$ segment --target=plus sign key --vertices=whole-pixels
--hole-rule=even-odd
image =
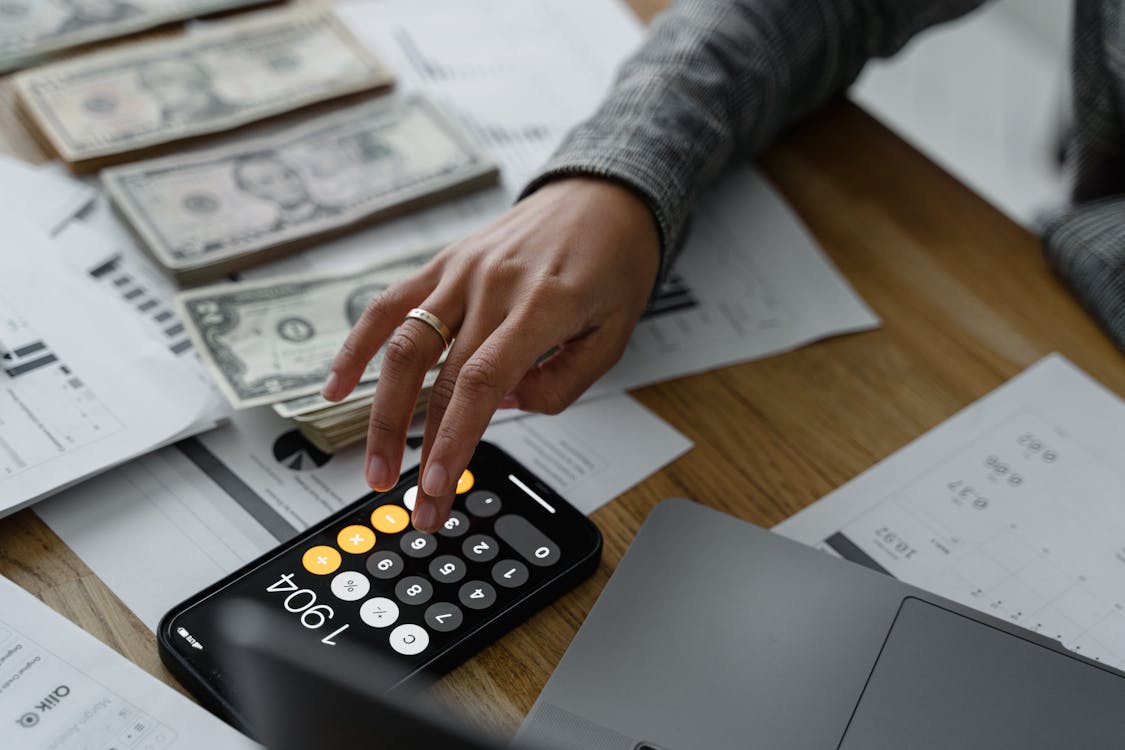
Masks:
[[[316,575],[327,575],[333,573],[340,567],[342,560],[340,552],[329,546],[320,545],[311,548],[305,552],[302,558],[302,563],[307,571]]]

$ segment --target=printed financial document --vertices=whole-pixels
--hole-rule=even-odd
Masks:
[[[137,321],[74,273],[60,260],[54,243],[37,228],[4,211],[5,236],[21,253],[0,253],[0,405],[0,515],[11,512],[50,493],[157,447],[184,433],[210,401],[209,390],[181,367],[170,353],[152,343]]]
[[[1052,355],[813,505],[775,527],[775,531],[1060,641],[1066,648],[1118,668],[1125,668],[1125,454],[1125,403],[1058,355]]]
[[[9,581],[0,576],[0,748],[7,750],[215,750],[246,749],[260,747],[220,720],[147,673]]]
[[[148,455],[38,504],[35,512],[151,629],[170,607],[368,492],[363,477],[364,446],[358,445],[333,455],[320,452],[287,422],[266,408],[235,413],[228,425]],[[580,404],[557,416],[533,416],[492,425],[484,437],[504,448],[585,513],[591,512],[688,450],[692,443],[628,396],[619,395]],[[413,446],[403,462],[408,469],[417,463],[421,452]]]
[[[593,112],[611,86],[617,66],[640,44],[644,29],[631,10],[617,0],[483,0],[469,4],[453,0],[387,0],[383,2],[342,2],[337,11],[354,32],[397,72],[399,90],[424,92],[474,135],[488,154],[501,165],[503,185],[323,245],[315,250],[247,273],[248,277],[316,269],[348,272],[371,262],[375,252],[389,253],[456,241],[506,210],[574,124]],[[841,277],[785,202],[753,168],[739,166],[702,197],[690,237],[673,273],[636,329],[622,361],[587,393],[591,396],[628,389],[785,351],[827,336],[877,327],[878,319]]]

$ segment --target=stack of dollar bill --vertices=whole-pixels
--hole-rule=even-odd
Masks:
[[[120,215],[130,224],[152,257],[182,284],[216,279],[305,246],[312,241],[497,182],[499,168],[448,118],[424,97],[387,95],[259,137],[236,140],[224,146],[105,170],[101,178]]]
[[[271,0],[5,0],[0,6],[0,72],[23,67],[58,51],[93,42],[127,35],[176,21],[263,4]]]
[[[338,405],[324,400],[319,394],[336,354],[351,329],[373,297],[421,268],[437,251],[432,249],[390,259],[359,272],[346,275],[299,275],[259,281],[221,284],[183,292],[175,298],[179,314],[198,351],[235,409],[271,405],[278,414],[292,420],[318,448],[330,452],[362,439],[366,432],[373,395],[377,387],[383,353],[375,355],[354,393]],[[433,378],[432,372],[417,407],[424,407]]]
[[[74,169],[80,171],[142,157],[174,142],[230,130],[283,113],[344,96],[390,86],[391,74],[328,9],[296,8],[250,14],[191,34],[115,47],[25,71],[12,79],[19,107],[42,141]]]

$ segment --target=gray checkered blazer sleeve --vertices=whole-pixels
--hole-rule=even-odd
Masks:
[[[632,187],[651,207],[662,236],[662,278],[681,244],[690,212],[699,192],[735,156],[755,156],[786,126],[834,98],[854,80],[870,58],[892,55],[923,28],[965,14],[983,0],[679,0],[655,21],[642,48],[623,65],[610,95],[591,118],[574,129],[524,194],[559,176],[585,174],[615,179]],[[1125,0],[1075,0],[1074,73],[1075,132],[1068,158],[1073,170],[1073,206],[1044,219],[1042,230],[1048,260],[1123,350],[1125,343]]]
[[[690,212],[699,193],[735,155],[755,155],[789,124],[834,98],[854,80],[869,59],[894,53],[922,28],[958,16],[981,4],[981,0],[679,0],[655,20],[641,49],[623,65],[611,92],[595,115],[574,129],[524,194],[561,175],[594,175],[618,180],[634,188],[651,207],[662,235],[662,276],[681,244]]]

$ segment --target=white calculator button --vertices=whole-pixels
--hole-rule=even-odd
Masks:
[[[413,512],[415,506],[418,490],[417,484],[406,490],[403,496],[403,503],[407,510]]]
[[[345,601],[356,601],[365,597],[370,589],[370,581],[365,575],[351,571],[345,571],[337,574],[331,581],[331,592],[338,598]]]
[[[391,631],[389,639],[391,647],[397,652],[403,655],[410,656],[420,653],[427,648],[429,641],[428,633],[422,627],[412,624],[404,624],[398,626]]]
[[[377,597],[364,602],[360,608],[360,617],[365,624],[375,628],[384,628],[393,624],[399,618],[399,607],[394,601],[383,597]]]

